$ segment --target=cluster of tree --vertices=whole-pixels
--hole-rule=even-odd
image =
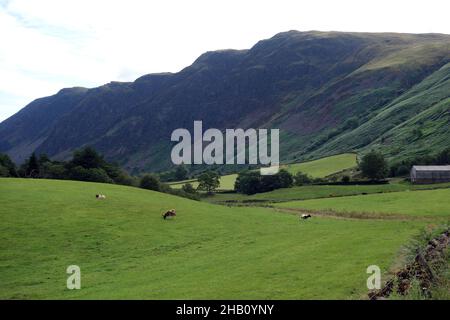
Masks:
[[[410,170],[413,165],[450,165],[450,147],[445,149],[435,154],[427,155],[423,155],[419,156],[393,164],[390,168],[390,177],[403,176],[409,174]]]
[[[8,155],[4,154],[0,154],[0,177],[16,177],[18,176],[15,163],[10,159]]]
[[[314,182],[316,182],[316,180],[304,173],[299,171],[299,172],[296,173],[293,178],[294,178],[294,185],[299,186],[301,186],[311,184]]]
[[[281,188],[288,188],[294,186],[294,179],[292,175],[287,170],[281,169],[277,174],[273,175],[261,175],[259,171],[246,171],[238,174],[235,184],[234,188],[237,192],[249,195],[259,193],[266,192]]]
[[[7,177],[40,178],[50,179],[73,180],[94,182],[111,183],[138,186],[142,188],[158,191],[197,200],[199,199],[196,190],[188,192],[184,190],[179,190],[173,189],[168,185],[161,182],[158,176],[150,174],[145,175],[139,179],[130,176],[117,165],[106,161],[96,150],[90,147],[86,147],[74,152],[73,157],[70,161],[53,161],[44,154],[37,156],[34,152],[18,169],[12,160],[5,154],[0,154],[0,177]],[[174,172],[185,172],[185,167],[178,167]],[[184,176],[179,175],[178,178],[183,179]]]
[[[359,167],[363,176],[373,181],[377,181],[384,180],[388,176],[389,168],[388,164],[384,156],[379,152],[373,150],[363,156],[359,164]]]
[[[220,175],[214,171],[207,171],[200,174],[197,179],[199,184],[196,189],[189,182],[180,189],[174,189],[160,180],[178,181],[188,179],[188,171],[183,165],[163,175],[146,174],[138,180],[131,177],[116,164],[109,163],[91,147],[86,147],[74,152],[72,160],[67,162],[61,161],[52,161],[44,153],[38,157],[33,153],[18,169],[14,163],[6,154],[0,154],[0,177],[14,177],[60,179],[65,179],[96,182],[112,183],[138,186],[142,188],[171,194],[197,200],[199,200],[198,189],[211,194],[220,186]],[[426,165],[434,164],[439,165],[450,164],[450,147],[433,156],[428,155],[415,158],[389,167],[387,161],[381,153],[372,151],[364,155],[359,164],[362,175],[372,181],[379,181],[385,179],[390,172],[391,176],[406,175],[413,164]],[[276,175],[260,175],[259,170],[250,170],[239,173],[235,183],[235,191],[246,194],[253,194],[271,191],[277,189],[323,182],[323,179],[314,179],[301,172],[297,172],[294,176],[282,168]],[[342,183],[349,183],[350,177],[346,175],[342,177]]]
[[[185,186],[181,189],[175,189],[171,188],[168,184],[161,182],[159,176],[154,174],[146,174],[140,178],[139,185],[140,188],[166,193],[195,200],[199,200],[199,196],[193,187],[191,191],[184,188]]]
[[[165,182],[180,181],[189,179],[189,172],[185,165],[178,165],[174,170],[163,172],[159,174],[159,176],[160,180]]]
[[[253,194],[266,192],[281,188],[288,188],[294,186],[301,186],[310,184],[323,183],[327,181],[325,179],[313,178],[302,172],[298,172],[293,176],[288,171],[281,169],[277,175],[262,176],[258,171],[246,171],[239,174],[235,183],[235,191],[246,194]],[[375,151],[372,151],[364,155],[359,164],[362,175],[372,181],[379,181],[385,179],[388,173],[388,163],[382,154]],[[350,183],[351,177],[345,174],[341,179],[341,183]]]
[[[107,162],[104,158],[91,147],[86,147],[74,152],[73,157],[70,161],[52,161],[44,153],[38,157],[34,152],[21,166],[17,171],[17,177],[32,178],[61,179],[97,182],[112,183],[128,185],[133,185],[133,179],[117,165],[112,163]]]
[[[217,172],[213,171],[207,171],[199,175],[197,179],[199,184],[197,188],[199,190],[201,190],[207,192],[208,194],[212,194],[220,185],[220,176]]]

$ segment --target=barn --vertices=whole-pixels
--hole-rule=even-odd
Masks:
[[[412,183],[420,184],[437,183],[450,182],[450,165],[445,165],[441,166],[413,166],[410,174]]]

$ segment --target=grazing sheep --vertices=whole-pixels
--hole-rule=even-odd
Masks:
[[[310,214],[302,214],[301,217],[301,219],[305,220],[312,217]]]
[[[96,194],[96,198],[99,200],[104,199],[106,199],[106,196],[102,194]]]
[[[161,216],[163,216],[163,220],[164,219],[171,217],[175,217],[176,216],[176,212],[175,209],[172,209],[166,212]]]

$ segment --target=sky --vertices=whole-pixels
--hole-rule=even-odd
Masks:
[[[450,0],[409,1],[397,0],[366,1],[362,0],[311,0],[307,1],[289,0],[95,0],[0,0],[0,122],[14,114],[34,99],[55,94],[62,88],[75,86],[94,87],[113,81],[132,81],[145,74],[160,72],[176,72],[189,65],[200,55],[207,51],[222,49],[246,49],[254,45],[257,41],[271,37],[280,32],[291,30],[306,31],[310,30],[331,31],[434,33],[450,33]]]

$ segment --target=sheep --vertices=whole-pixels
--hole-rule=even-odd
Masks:
[[[302,220],[305,220],[312,217],[310,214],[302,214],[301,217]]]
[[[169,210],[162,215],[164,220],[167,218],[176,216],[176,212],[175,209],[170,209],[172,210]]]
[[[96,199],[100,200],[105,199],[106,199],[106,196],[102,194],[96,194]]]

